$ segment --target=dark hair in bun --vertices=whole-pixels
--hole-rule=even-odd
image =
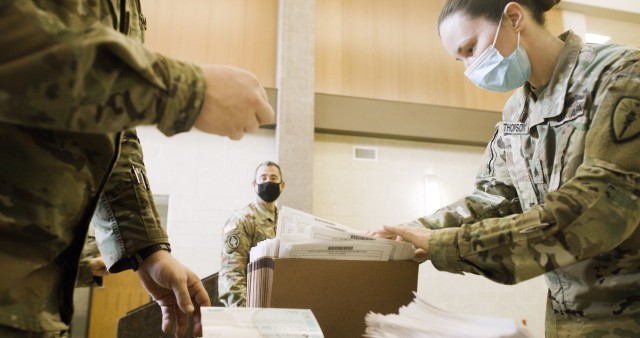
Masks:
[[[538,6],[540,10],[544,12],[548,11],[561,1],[562,0],[532,0],[531,2]]]
[[[534,20],[541,25],[545,24],[544,13],[554,7],[561,0],[447,0],[440,14],[438,26],[448,17],[453,14],[461,11],[472,18],[483,17],[492,22],[497,24],[502,16],[503,10],[509,2],[515,2],[528,9],[531,13]]]

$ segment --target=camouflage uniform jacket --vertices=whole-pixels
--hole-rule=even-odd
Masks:
[[[577,35],[567,31],[561,37],[565,44],[551,81],[546,88],[536,93],[528,84],[514,93],[506,105],[496,133],[487,148],[474,191],[461,200],[413,223],[435,229],[429,240],[430,258],[436,269],[457,273],[469,272],[482,275],[500,283],[513,284],[544,274],[549,288],[546,329],[548,337],[586,336],[640,336],[640,51],[617,45],[584,45]]]
[[[261,241],[275,237],[278,212],[277,207],[273,213],[257,203],[254,202],[235,212],[227,221],[223,229],[223,236],[221,266],[218,276],[218,284],[219,300],[224,306],[233,307],[242,307],[246,305],[247,270],[250,249],[255,246]]]
[[[72,313],[72,295],[77,273],[78,261],[92,215],[96,213],[94,221],[98,246],[111,272],[131,268],[128,257],[141,248],[157,243],[167,243],[167,236],[160,226],[147,181],[140,145],[133,126],[155,124],[166,136],[189,130],[198,115],[204,96],[205,83],[200,69],[193,64],[178,62],[146,50],[141,43],[145,23],[137,0],[90,1],[72,0],[0,0],[0,144],[0,265],[7,274],[0,281],[0,333],[3,326],[29,331],[62,331],[67,329]]]

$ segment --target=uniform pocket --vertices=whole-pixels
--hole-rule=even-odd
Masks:
[[[148,236],[151,239],[163,237],[162,227],[160,223],[160,218],[156,210],[146,173],[143,167],[134,165],[131,166],[130,174],[133,188],[140,212],[140,216],[144,224]]]

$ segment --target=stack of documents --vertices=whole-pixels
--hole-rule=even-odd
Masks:
[[[368,236],[364,232],[287,207],[283,207],[280,213],[277,226],[277,239],[279,239],[277,250],[279,258],[335,259],[384,261],[391,260],[411,260],[414,256],[415,248],[410,243]],[[272,245],[270,242],[263,245]],[[262,253],[256,252],[257,256]]]
[[[501,337],[508,338],[533,338],[532,334],[522,325],[513,319],[461,314],[445,311],[430,304],[417,296],[412,303],[399,309],[399,313],[386,315],[370,313],[364,318],[367,326],[364,337],[373,338],[387,338],[391,337],[416,338],[442,337],[453,338],[496,338]]]
[[[316,259],[385,261],[394,260],[410,260],[414,258],[415,249],[411,243],[368,236],[364,232],[287,207],[280,209],[277,226],[276,238],[260,242],[250,250],[250,261],[247,268],[247,307],[268,307],[270,303],[270,292],[273,273],[274,258],[293,258]]]
[[[204,338],[262,338],[267,337],[280,338],[284,337],[291,338],[324,338],[323,334],[313,313],[307,309],[271,309],[208,307],[202,307],[201,312]]]

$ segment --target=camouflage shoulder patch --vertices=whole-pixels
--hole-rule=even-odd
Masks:
[[[233,249],[239,248],[238,247],[240,243],[240,239],[238,235],[234,233],[235,234],[232,234],[227,237],[225,242],[228,248]]]
[[[627,97],[622,97],[615,106],[612,115],[611,130],[613,137],[615,143],[624,143],[640,136],[640,100],[635,98]]]

